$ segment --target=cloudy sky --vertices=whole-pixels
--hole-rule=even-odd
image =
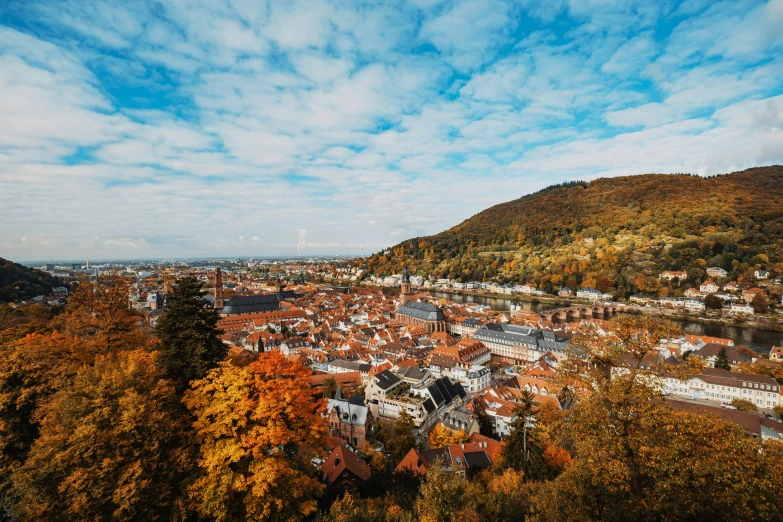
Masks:
[[[304,254],[372,252],[406,238],[438,232],[487,207],[563,181],[649,172],[721,173],[783,161],[783,0],[761,1],[539,0],[506,2],[501,0],[344,2],[236,0],[216,1],[177,0],[120,2],[4,0],[0,12],[0,256],[18,260],[54,258],[180,256],[251,256],[295,254],[302,237]]]

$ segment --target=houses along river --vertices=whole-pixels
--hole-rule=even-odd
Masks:
[[[733,339],[736,345],[743,345],[748,346],[759,352],[769,352],[772,346],[783,346],[783,332],[764,330],[752,327],[715,323],[705,323],[677,318],[668,318],[674,322],[681,325],[685,333]],[[431,291],[432,296],[449,300],[459,304],[465,304],[474,303],[488,306],[494,310],[503,311],[508,311],[514,302],[514,298],[488,297],[436,291]],[[521,300],[517,302],[522,308],[538,312],[562,306],[554,303],[525,301]]]

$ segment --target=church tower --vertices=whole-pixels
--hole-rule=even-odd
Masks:
[[[216,310],[220,310],[224,307],[223,288],[221,272],[219,266],[215,272],[215,279],[214,302],[214,307]]]
[[[402,305],[412,298],[412,293],[409,272],[408,274],[407,264],[405,264],[403,268],[403,274],[402,278],[400,296],[400,301]]]

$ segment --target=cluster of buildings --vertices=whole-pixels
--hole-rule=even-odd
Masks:
[[[714,295],[722,301],[722,312],[732,315],[739,315],[752,316],[757,312],[752,303],[757,294],[765,297],[768,301],[776,298],[769,293],[769,289],[781,284],[780,278],[772,279],[770,273],[764,270],[758,269],[754,271],[754,282],[744,282],[740,283],[726,279],[728,274],[726,270],[718,267],[711,267],[706,270],[708,279],[696,286],[688,287],[677,293],[682,296],[655,297],[642,294],[634,294],[628,299],[634,303],[665,308],[678,308],[694,312],[701,312],[706,310],[705,300],[707,296]],[[687,271],[668,271],[660,273],[659,278],[664,281],[677,281],[681,284],[687,284],[688,276]]]
[[[209,289],[208,299],[220,315],[219,325],[232,357],[251,360],[259,352],[277,350],[310,369],[313,389],[337,386],[335,396],[329,399],[324,420],[330,436],[330,455],[318,463],[328,484],[353,485],[372,475],[366,460],[368,449],[377,449],[376,436],[379,424],[395,422],[404,412],[410,416],[424,449],[412,449],[396,468],[422,474],[437,461],[446,462],[467,478],[496,460],[501,439],[509,434],[517,418],[517,408],[527,392],[533,393],[535,408],[564,409],[571,396],[558,385],[558,367],[567,359],[570,340],[588,326],[606,329],[605,320],[589,318],[558,325],[542,315],[518,309],[503,313],[475,304],[462,305],[413,291],[416,280],[404,270],[395,289],[309,283],[294,270],[277,277],[265,271],[253,276],[245,271],[213,267],[188,268],[187,273],[201,279]],[[746,414],[723,407],[734,398],[746,399],[763,411],[783,404],[780,386],[773,378],[714,368],[719,355],[736,368],[750,359],[738,351],[731,340],[687,335],[679,339],[662,340],[660,347],[645,358],[644,364],[680,365],[686,357],[702,357],[706,367],[702,374],[683,381],[671,376],[665,379],[665,392],[677,409],[702,408],[745,426],[750,435],[765,438],[781,438],[783,424],[756,414]],[[133,274],[132,304],[147,314],[152,324],[164,312],[170,287],[186,270],[170,268],[162,272]],[[439,425],[465,433],[467,441],[435,449],[425,447],[428,433]],[[768,363],[783,365],[783,348],[774,348]],[[590,390],[576,389],[577,396]]]

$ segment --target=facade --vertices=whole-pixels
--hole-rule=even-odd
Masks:
[[[437,306],[428,302],[406,301],[396,310],[396,317],[397,321],[405,325],[418,327],[423,329],[429,333],[446,331],[446,319],[441,309]]]
[[[490,349],[493,357],[502,360],[515,364],[538,361],[546,352],[552,352],[556,354],[564,354],[568,342],[564,339],[559,338],[552,332],[538,330],[534,328],[510,324],[486,324],[474,332],[473,338],[479,340]]]
[[[718,292],[720,288],[712,280],[708,280],[701,284],[699,289],[702,294],[708,294]]]
[[[676,278],[680,280],[681,282],[686,280],[688,277],[687,271],[666,271],[660,274],[660,280],[671,280]]]
[[[722,403],[730,403],[732,399],[742,399],[750,401],[759,408],[771,409],[781,403],[780,384],[772,378],[768,376],[730,372],[720,369],[706,368],[701,375],[682,381],[673,376],[667,376],[664,383],[664,392],[672,396],[711,401]]]
[[[338,387],[338,393],[334,399],[329,399],[327,406],[327,417],[330,435],[343,441],[354,448],[361,448],[371,433],[374,420],[372,412],[362,402],[361,396],[357,394],[358,400],[343,400]]]
[[[722,268],[718,267],[711,267],[706,270],[707,275],[711,277],[722,278],[727,277],[728,274],[726,270]]]
[[[344,446],[336,446],[321,466],[321,470],[328,485],[338,485],[348,487],[352,487],[369,479],[371,475],[371,468],[355,454]]]

